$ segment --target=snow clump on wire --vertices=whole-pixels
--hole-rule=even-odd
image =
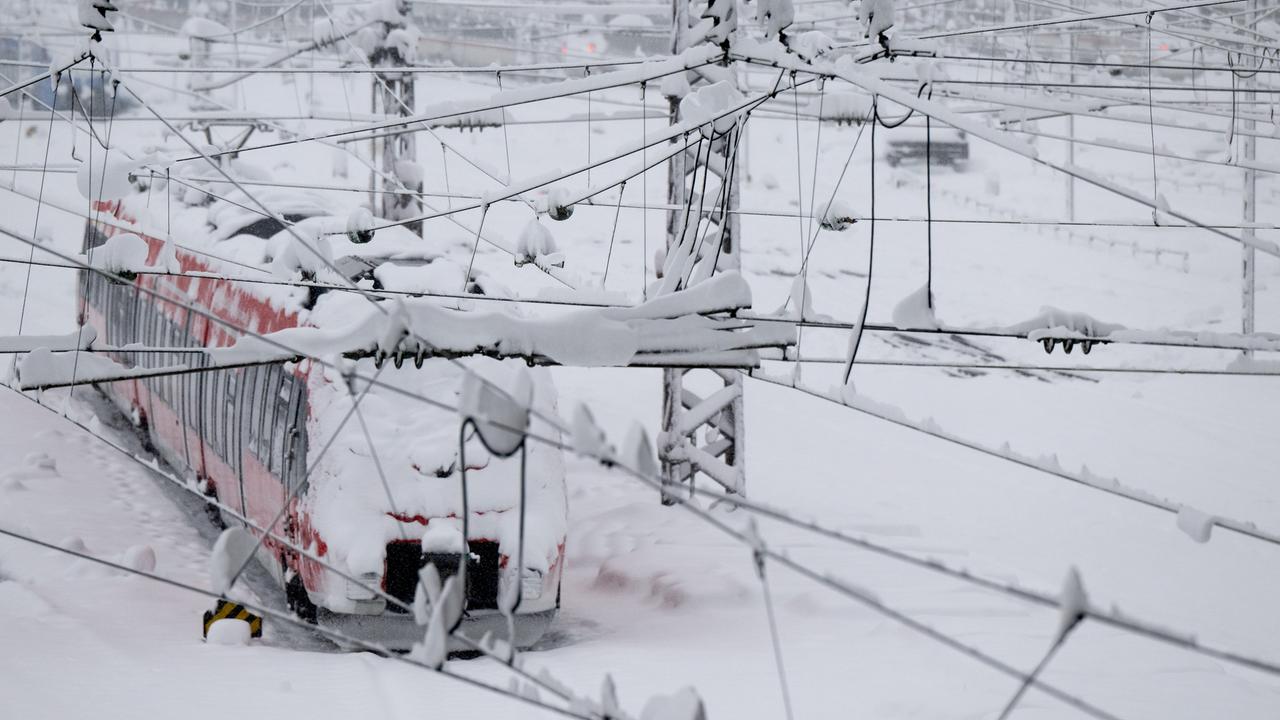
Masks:
[[[553,236],[549,230],[541,223],[539,219],[535,218],[526,225],[518,239],[514,261],[517,266],[541,260],[544,265],[563,267],[564,263],[564,256],[559,251]]]
[[[699,123],[699,129],[704,137],[710,138],[714,135],[722,135],[732,129],[737,123],[744,97],[729,81],[720,81],[700,88],[682,99],[680,105],[680,116],[687,123]],[[738,112],[728,112],[734,108],[739,108]]]

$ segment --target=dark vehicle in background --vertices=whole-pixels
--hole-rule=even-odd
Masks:
[[[890,132],[884,159],[892,166],[896,166],[906,161],[915,161],[924,162],[928,155],[934,165],[949,165],[961,171],[969,159],[969,143],[964,132],[950,128],[934,128],[929,132],[923,127],[902,127]]]

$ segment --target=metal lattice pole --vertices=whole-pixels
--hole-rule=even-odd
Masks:
[[[421,193],[423,189],[422,178],[403,171],[408,167],[400,163],[417,163],[416,133],[398,133],[393,136],[375,139],[373,156],[379,172],[371,181],[372,200],[379,216],[392,220],[401,220],[413,217],[417,212],[414,193]],[[411,116],[415,105],[415,73],[383,72],[376,72],[372,90],[372,112],[376,115],[390,115]],[[390,34],[405,27],[404,23],[384,22],[383,28],[385,40],[369,54],[369,62],[374,69],[406,66],[410,63],[394,42],[390,41]],[[384,192],[397,189],[385,181],[382,177],[397,177],[410,193]],[[422,221],[413,221],[404,225],[412,232],[422,235]],[[401,9],[403,17],[407,9],[405,5]]]
[[[662,503],[674,504],[678,485],[692,483],[700,472],[731,492],[742,493],[745,488],[744,418],[741,373],[711,369],[701,370],[669,368],[663,370],[662,430],[657,439],[662,470]],[[702,258],[703,272],[689,275],[708,278],[713,272],[738,269],[740,229],[738,173],[735,156],[742,137],[740,126],[718,139],[711,139],[705,156],[699,151],[674,155],[668,164],[668,172],[667,259],[690,253],[692,262],[698,262],[698,251],[687,246],[703,247],[699,231],[704,213],[691,211],[695,198],[688,183],[702,175],[702,196],[707,196],[706,172],[714,172],[720,179],[721,208],[718,217],[711,208],[711,218],[718,218],[719,230],[705,234],[719,244],[706,250]],[[671,50],[676,56],[688,49],[688,38],[692,17],[689,0],[673,0]],[[704,385],[715,388],[704,397],[688,385],[690,375],[703,375]],[[680,123],[680,97],[669,97],[669,123]],[[666,288],[675,289],[679,286],[667,278]],[[690,85],[707,81],[699,74]]]

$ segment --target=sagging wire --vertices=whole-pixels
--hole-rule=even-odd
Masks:
[[[746,125],[750,117],[750,110],[739,122],[735,122],[735,126],[729,131],[731,135],[727,141],[732,143],[732,149],[727,162],[727,171],[726,186],[723,198],[721,202],[721,211],[719,235],[715,256],[712,263],[710,274],[714,274],[717,268],[726,243],[726,235],[729,231],[731,219],[729,206],[738,172],[737,166],[739,153],[742,149]],[[731,249],[731,253],[739,253],[740,258],[742,237],[729,235],[728,240],[730,244],[738,243]]]
[[[623,181],[620,185],[618,195],[618,201],[615,210],[615,215],[610,236],[610,240],[603,275],[601,282],[601,288],[606,287],[610,265],[615,243],[622,204],[623,194],[625,193],[626,181]]]
[[[489,418],[478,418],[466,413],[459,427],[459,459],[458,464],[461,498],[461,551],[456,575],[458,586],[466,589],[465,576],[467,564],[471,555],[469,546],[468,469],[466,458],[467,429],[472,429],[472,434],[491,455],[506,460],[520,453],[519,481],[518,530],[514,569],[508,562],[507,589],[499,582],[499,608],[507,621],[509,650],[505,658],[505,665],[515,665],[517,640],[514,623],[514,617],[523,601],[523,581],[527,510],[527,474],[529,407],[520,405],[515,426],[521,429],[517,432],[494,427]],[[492,398],[499,399],[491,386],[481,385],[475,391],[489,393]],[[513,406],[502,400],[497,400],[502,405]],[[478,400],[477,405],[487,404],[484,400]],[[468,377],[479,378],[472,372]],[[496,433],[491,438],[486,432]]]
[[[1083,611],[1078,611],[1069,619],[1067,624],[1060,630],[1055,639],[1041,659],[1029,674],[1024,678],[1015,692],[1003,708],[997,720],[1007,720],[1010,716],[1029,687],[1042,673],[1049,663],[1064,644],[1073,630],[1083,622],[1085,615]]]
[[[720,207],[720,218],[717,228],[718,235],[717,239],[716,254],[712,264],[712,274],[722,252],[729,221],[728,208],[733,172],[733,163],[737,150],[735,142],[739,121],[735,120],[733,127],[717,136],[712,128],[712,136],[708,144],[708,154],[703,169],[703,194],[699,196],[699,208],[694,240],[696,244],[688,270],[684,278],[683,286],[687,287],[691,284],[696,263],[701,255],[707,237],[710,233],[716,208]],[[706,187],[711,159],[717,139],[721,142],[724,172],[725,176],[721,180],[716,199],[706,213],[707,229],[705,233],[701,233]]]
[[[683,206],[684,214],[682,219],[680,237],[673,243],[668,242],[667,255],[664,259],[664,268],[659,269],[655,265],[655,272],[665,272],[665,266],[670,263],[671,254],[679,251],[683,244],[689,228],[689,220],[692,209],[692,194],[684,198]],[[707,142],[705,136],[700,132],[694,149],[695,169],[696,174],[697,164],[701,159],[702,146]],[[688,138],[688,132],[684,137],[685,149],[680,152],[687,155]],[[690,186],[690,193],[696,189],[697,180],[696,175]],[[683,185],[684,179],[682,178],[678,181]]]
[[[443,175],[445,182],[447,196],[446,197],[446,208],[451,211],[453,198],[450,183],[448,168],[448,155],[446,146],[442,142],[440,146],[442,157],[442,163]]]
[[[475,232],[475,237],[471,254],[467,269],[463,281],[463,285],[460,291],[465,293],[471,281],[472,273],[481,238],[481,234],[483,227],[490,205],[486,203],[481,206],[481,216]]]
[[[710,162],[714,149],[716,135],[712,124],[709,131],[711,136],[706,139],[707,157],[701,162],[702,174],[701,192],[697,192],[697,172],[699,161],[695,155],[694,177],[690,187],[691,194],[686,205],[691,211],[693,199],[692,194],[696,192],[698,199],[698,207],[696,215],[692,215],[693,227],[692,237],[688,237],[687,242],[693,246],[686,271],[677,285],[676,289],[689,286],[705,236],[701,234],[710,170]],[[687,212],[678,247],[685,243],[689,228],[690,214]],[[711,218],[707,218],[708,226]]]
[[[642,198],[642,207],[641,217],[642,223],[642,239],[641,250],[642,258],[641,295],[642,302],[648,299],[648,242],[649,238],[647,230],[648,210],[647,178],[642,172],[641,176]],[[647,93],[647,82],[643,81],[640,84],[642,115],[641,132],[642,158],[642,166],[647,167],[647,156],[648,146],[644,143],[644,139],[647,135],[648,116]]]
[[[592,145],[592,119],[593,115],[592,98],[593,93],[589,90],[586,94],[587,117],[586,128],[586,151],[588,168],[586,172],[586,180],[588,187],[591,185],[591,173]],[[588,66],[584,68],[584,79],[589,79],[591,74],[590,67]]]
[[[760,582],[765,608],[781,695],[787,720],[793,720],[794,716],[789,687],[787,680],[779,630],[766,570],[766,558],[764,541],[759,535],[754,517],[748,523],[747,537],[751,544],[752,557],[756,576]]]
[[[868,312],[874,273],[874,257],[876,218],[876,181],[875,177],[876,157],[876,127],[881,123],[878,107],[879,95],[872,97],[872,115],[870,139],[870,198],[868,269],[863,302],[858,323],[851,333],[849,352],[843,375],[843,386],[848,386],[860,344]],[[911,115],[912,110],[897,124],[899,125]]]
[[[501,115],[507,176],[505,184],[510,185],[512,178],[512,170],[510,148],[507,123],[507,110],[505,106],[500,109]],[[499,93],[503,92],[502,74],[500,70],[495,73]],[[440,147],[444,150],[445,145],[441,141]]]
[[[98,176],[98,189],[96,203],[94,199],[93,184],[93,147],[89,144],[88,153],[88,173],[90,180],[87,194],[90,199],[89,213],[93,215],[91,227],[94,232],[99,231],[97,219],[101,211],[102,197],[104,193],[108,161],[110,157],[110,144],[114,125],[115,111],[118,94],[119,82],[113,79],[111,105],[108,116],[101,172]],[[77,374],[80,357],[80,347],[83,343],[83,334],[86,324],[81,323],[77,330],[77,348],[74,354],[71,379],[74,383]],[[90,112],[86,119],[87,124],[92,127],[92,113],[95,95],[92,81],[96,59],[94,55],[90,54]],[[90,236],[85,259],[92,266],[95,246]],[[81,295],[87,297],[88,291],[89,273],[84,273],[82,277]],[[106,74],[105,70],[101,77],[101,84],[105,90]],[[74,397],[75,385],[69,389],[69,397]]]
[[[24,327],[25,313],[29,297],[32,268],[36,246],[33,244],[30,249],[18,326],[18,334],[22,333]],[[43,197],[47,172],[41,172],[39,188],[36,200],[35,215],[32,238],[37,238],[41,210],[44,205]],[[51,105],[49,123],[47,129],[46,146],[44,154],[43,166],[47,169],[50,150],[53,133],[53,125],[55,114],[54,109]],[[53,95],[56,99],[63,73],[58,73],[55,78]]]
[[[934,312],[932,287],[933,271],[933,261],[932,244],[933,230],[932,207],[932,161],[931,157],[932,137],[931,127],[932,123],[932,115],[925,115],[926,129],[926,233],[927,249],[926,266],[926,305],[930,313]],[[928,83],[928,99],[932,100],[932,83]]]
[[[18,179],[18,167],[20,163],[22,142],[23,138],[23,128],[25,124],[25,119],[24,114],[26,103],[24,96],[19,95],[17,98],[17,107],[18,113],[15,145],[12,176],[10,185],[16,187]],[[55,80],[55,89],[53,94],[56,99],[57,93],[56,86],[57,80]]]
[[[797,71],[793,70],[790,72],[794,111],[794,124],[796,144],[797,192],[797,208],[803,209],[803,177],[801,157],[801,144],[799,98],[796,86]],[[800,234],[799,239],[799,251],[803,256],[806,231],[805,220],[798,216]],[[825,80],[819,80],[821,87]],[[819,129],[822,122],[819,120]]]
[[[1159,191],[1156,154],[1153,88],[1153,57],[1152,20],[1156,11],[1149,11],[1145,16],[1147,35],[1148,67],[1147,100],[1151,154],[1151,163],[1153,190],[1153,199],[1157,207],[1152,208],[1152,225],[1160,226],[1159,207],[1161,203]],[[1232,123],[1233,129],[1235,121],[1233,117]],[[1232,97],[1234,102],[1234,91]]]

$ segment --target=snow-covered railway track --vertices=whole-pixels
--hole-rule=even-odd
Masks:
[[[75,401],[84,405],[97,420],[100,436],[104,442],[129,454],[131,461],[142,465],[141,460],[152,462],[160,469],[176,477],[176,471],[161,458],[149,450],[144,431],[137,426],[102,394],[94,391],[76,393]],[[207,554],[223,529],[215,511],[197,495],[179,487],[147,468],[143,473],[204,542],[197,548],[190,548],[199,554]],[[273,646],[310,651],[339,651],[343,650],[320,632],[284,623],[268,623],[265,638],[266,643]],[[259,563],[249,563],[242,576],[253,600],[265,606],[288,612],[285,594]],[[199,633],[201,618],[192,616],[191,633]],[[166,512],[161,508],[146,508],[146,516],[151,517]],[[135,482],[126,476],[118,482]],[[138,516],[137,521],[146,519]]]

